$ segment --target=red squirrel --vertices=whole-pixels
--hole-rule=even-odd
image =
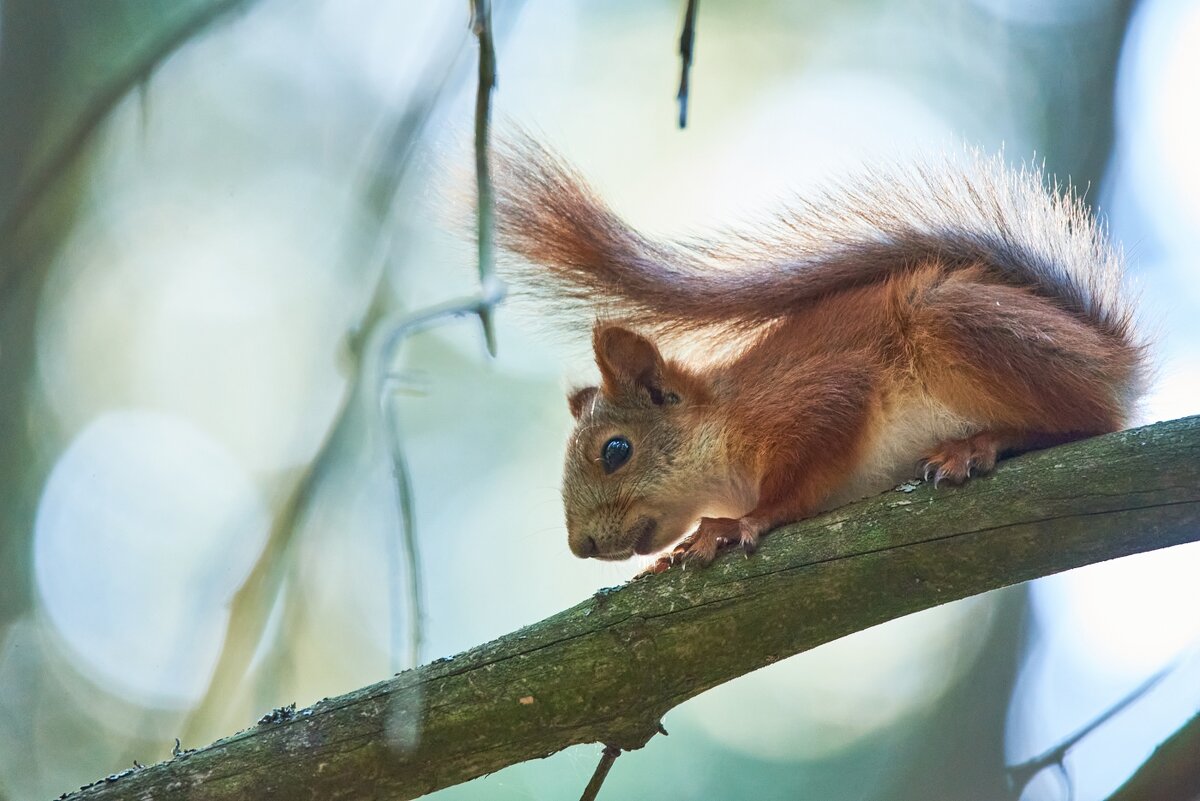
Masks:
[[[1145,384],[1146,348],[1135,332],[1132,303],[1122,285],[1122,257],[1071,190],[1048,188],[1040,169],[1008,169],[1001,160],[971,155],[876,171],[796,204],[761,229],[708,241],[660,242],[628,226],[558,157],[528,137],[510,144],[498,163],[496,208],[499,243],[522,264],[515,279],[558,309],[575,304],[597,318],[592,337],[600,384],[572,391],[567,401],[576,423],[567,451],[563,490],[569,547],[577,556],[616,560],[677,547],[650,568],[657,572],[678,561],[706,565],[727,545],[754,552],[762,535],[778,526],[889,488],[913,476],[956,484],[993,469],[998,456],[1119,430]],[[710,365],[665,356],[660,345],[689,342],[730,354]]]

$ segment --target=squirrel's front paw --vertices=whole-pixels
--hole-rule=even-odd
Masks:
[[[757,550],[758,532],[746,519],[718,518],[702,518],[697,530],[684,539],[671,553],[671,563],[695,564],[703,567],[711,563],[720,550],[729,546],[740,545],[748,555]]]

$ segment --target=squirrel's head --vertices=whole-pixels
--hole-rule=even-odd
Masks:
[[[577,390],[567,398],[576,423],[567,451],[563,490],[570,550],[578,556],[614,560],[660,551],[682,536],[699,516],[698,510],[704,501],[704,449],[703,420],[710,395],[702,381],[680,366],[664,359],[651,340],[621,327],[597,323],[592,340],[601,377],[601,385]]]

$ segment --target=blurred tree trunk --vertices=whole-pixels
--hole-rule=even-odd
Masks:
[[[994,37],[1006,43],[1001,49],[1012,61],[1008,75],[1028,73],[1035,81],[1024,93],[1020,82],[1008,87],[1008,102],[1020,102],[1019,112],[1030,119],[1032,142],[1050,174],[1069,179],[1091,205],[1104,205],[1114,153],[1116,87],[1124,40],[1137,4],[1134,0],[1100,0],[1051,34],[1041,25],[1013,20],[1011,7],[972,3],[962,7],[964,39],[973,34],[988,43]],[[920,801],[931,798],[969,798],[975,801],[996,801],[1013,798],[1004,764],[1006,730],[1014,687],[1026,649],[1028,594],[1023,586],[1005,596],[987,650],[927,716],[907,723],[920,729],[913,733],[914,750],[895,762],[896,773],[889,783],[888,797],[898,801]],[[953,755],[954,770],[945,769],[947,755]]]
[[[596,596],[558,615],[467,652],[298,712],[278,710],[254,728],[158,765],[99,781],[69,799],[411,798],[580,743],[600,742],[626,749],[639,748],[659,731],[662,714],[691,697],[750,671],[878,623],[966,596],[1099,561],[1200,539],[1200,416],[1089,440],[1021,457],[957,490],[907,486],[781,530],[751,559],[725,557],[705,571],[672,570]]]
[[[1175,801],[1197,801],[1200,797],[1200,713],[1160,745],[1146,762],[1107,801],[1144,801],[1148,799],[1171,799]]]
[[[0,641],[5,626],[27,609],[30,601],[30,546],[37,499],[49,468],[44,435],[49,424],[39,412],[45,404],[36,385],[34,358],[38,301],[48,270],[77,214],[80,180],[86,172],[89,146],[114,107],[145,83],[172,53],[251,0],[184,0],[150,4],[135,0],[109,0],[103,3],[80,3],[61,0],[9,0],[0,4],[0,163],[0,377],[0,489]]]

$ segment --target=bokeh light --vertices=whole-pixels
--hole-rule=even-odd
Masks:
[[[42,608],[93,680],[126,697],[150,706],[181,706],[195,702],[204,689],[223,640],[228,602],[250,569],[265,539],[270,514],[248,475],[213,439],[185,421],[155,412],[128,410],[104,414],[83,430],[62,455],[47,481],[39,506],[34,539],[35,572]]]
[[[756,671],[751,679],[736,680],[705,693],[686,705],[680,714],[694,719],[712,739],[745,755],[770,760],[815,760],[830,756],[890,726],[907,715],[919,714],[969,668],[989,634],[995,596],[981,596],[959,603],[932,608],[831,642],[803,655]]]
[[[132,185],[100,187],[95,216],[70,239],[52,276],[40,321],[39,366],[45,392],[66,431],[74,430],[99,410],[112,405],[142,404],[185,416],[212,432],[252,470],[277,469],[308,461],[321,440],[321,425],[335,410],[344,385],[335,361],[338,325],[349,300],[329,266],[335,264],[344,216],[331,215],[327,196],[331,187],[308,173],[284,172],[241,183],[236,193],[217,204],[185,183],[147,175]]]

